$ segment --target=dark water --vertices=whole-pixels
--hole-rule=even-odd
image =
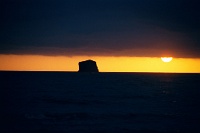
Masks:
[[[94,133],[98,132],[107,133],[177,133],[200,132],[200,74],[183,74],[127,73],[87,73],[53,72],[0,72],[1,85],[0,86],[0,132],[3,133],[36,133],[40,132],[47,133]]]

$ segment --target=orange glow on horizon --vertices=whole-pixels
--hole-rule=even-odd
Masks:
[[[100,72],[165,72],[196,73],[200,73],[200,59],[186,58],[173,58],[173,60],[169,63],[162,62],[159,57],[153,57],[155,58],[149,57],[120,57],[92,56],[75,56],[71,57],[63,56],[50,56],[30,55],[0,55],[0,70],[29,71],[78,71],[78,62],[89,59],[95,60],[97,63]]]

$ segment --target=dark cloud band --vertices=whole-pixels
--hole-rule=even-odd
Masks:
[[[191,57],[200,58],[200,41],[199,37],[200,33],[200,12],[198,7],[196,1],[178,0],[133,0],[95,0],[97,1],[89,0],[28,0],[30,1],[24,0],[2,0],[0,4],[1,16],[0,26],[1,30],[0,35],[0,53],[5,54],[30,54],[53,55],[82,55],[135,56],[159,56],[164,53],[179,57]]]

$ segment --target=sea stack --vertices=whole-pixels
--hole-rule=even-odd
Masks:
[[[99,72],[96,62],[92,60],[85,60],[87,61],[83,61],[79,62],[79,71],[77,72]]]

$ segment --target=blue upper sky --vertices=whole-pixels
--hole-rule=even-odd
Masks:
[[[177,57],[193,57],[200,58],[200,13],[199,2],[196,0],[1,0],[0,3],[0,54],[29,54],[52,55],[65,55],[69,56],[78,55],[99,55],[122,56],[161,56],[162,53],[169,53]]]

